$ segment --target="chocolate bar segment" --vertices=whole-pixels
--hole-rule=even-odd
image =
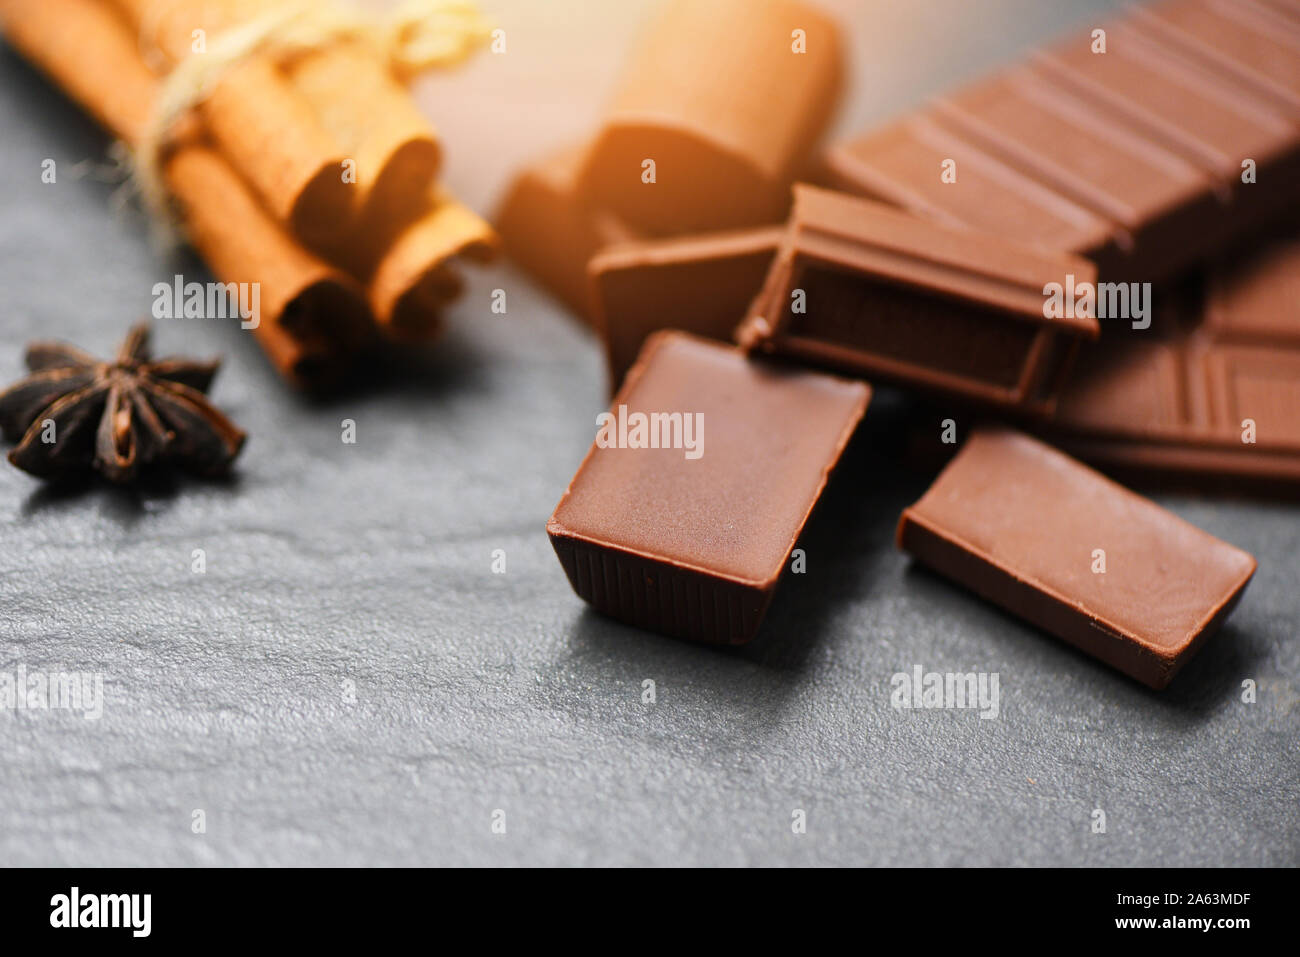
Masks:
[[[740,644],[753,639],[799,535],[868,404],[870,391],[865,384],[749,360],[738,349],[674,332],[653,335],[614,401],[611,413],[548,523],[548,535],[575,592],[599,611],[640,627],[703,643]],[[675,414],[679,433],[696,443],[669,441]]]
[[[1085,256],[1095,262],[1102,277],[1115,273],[1121,257],[1116,242],[1117,227],[1102,216],[1075,203],[974,146],[970,141],[940,126],[926,114],[918,114],[833,148],[824,156],[823,178],[838,189],[886,202],[943,225],[975,229],[1016,242]]]
[[[638,229],[654,236],[747,227],[780,221],[789,203],[789,187],[829,121],[841,91],[844,71],[838,31],[834,21],[811,5],[791,0],[671,0],[661,17],[646,32],[581,174],[598,202]]]
[[[640,235],[607,210],[601,209],[586,196],[578,176],[587,152],[587,146],[574,146],[561,151],[522,171],[513,181],[494,219],[508,254],[548,290],[590,323],[593,314],[586,268],[590,257],[607,245],[637,239]]]
[[[965,230],[945,228],[867,200],[806,186],[798,186],[793,211],[772,269],[736,338],[751,351],[779,354],[873,378],[1002,406],[1043,412],[1051,410],[1079,341],[1098,337],[1097,319],[1085,312],[1047,319],[1046,294],[1049,284],[1072,285],[1095,282],[1095,267],[1079,257],[1049,254]]]
[[[1207,72],[1247,84],[1268,104],[1294,119],[1300,119],[1300,39],[1257,17],[1242,16],[1237,4],[1220,0],[1168,0],[1153,5],[1135,7],[1130,13],[1131,21],[1163,41],[1187,51]]]
[[[1221,203],[1213,194],[1211,178],[1194,164],[1119,123],[1107,111],[1050,82],[1044,75],[1021,65],[961,90],[935,105],[937,120],[1027,175],[1117,225],[1121,247],[1131,251],[1127,279],[1154,282],[1219,248],[1225,240],[1226,224]]]
[[[902,514],[897,534],[898,546],[920,561],[1002,607],[1153,688],[1163,688],[1232,610],[1257,568],[1251,555],[1210,535],[1037,440],[1007,429],[977,430],[925,495]]]
[[[1249,89],[1226,78],[1208,78],[1197,62],[1124,22],[1109,26],[1105,53],[1095,53],[1091,37],[1081,36],[1034,57],[1034,68],[1172,153],[1176,153],[1210,175],[1222,197],[1234,206],[1230,214],[1241,232],[1257,225],[1260,219],[1300,197],[1300,130],[1283,115],[1265,107]],[[1256,182],[1242,182],[1242,162],[1249,157],[1257,164]]]
[[[703,337],[728,341],[763,283],[783,233],[781,226],[619,244],[596,255],[589,264],[595,325],[604,335],[612,390],[617,388],[650,334],[665,327],[683,330]]]
[[[1300,239],[1292,238],[1265,244],[1216,269],[1210,277],[1208,299],[1183,310],[1193,321],[1172,325],[1164,320],[1148,333],[1132,333],[1120,341],[1086,349],[1045,433],[1069,452],[1109,470],[1127,474],[1221,478],[1265,489],[1300,491]]]

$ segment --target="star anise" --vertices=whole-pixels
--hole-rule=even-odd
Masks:
[[[103,362],[72,346],[56,342],[30,343],[25,360],[31,374],[0,394],[0,428],[8,440],[19,443],[8,455],[14,465],[42,478],[57,478],[95,468],[114,483],[131,482],[149,463],[171,464],[209,476],[225,472],[241,449],[246,435],[210,403],[205,395],[220,364],[174,358],[150,359],[148,324],[133,327],[113,361]]]

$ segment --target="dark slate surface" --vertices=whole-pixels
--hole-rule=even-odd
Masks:
[[[287,395],[244,332],[212,320],[166,321],[157,331],[159,350],[228,356],[214,396],[252,435],[235,481],[52,493],[7,465],[0,469],[0,671],[88,671],[104,676],[103,716],[96,722],[67,712],[0,712],[0,862],[15,864],[267,864],[382,863],[1300,864],[1299,512],[1287,504],[1159,495],[1178,515],[1258,555],[1261,569],[1232,620],[1166,693],[1152,693],[910,564],[891,546],[895,519],[931,477],[904,457],[911,406],[882,394],[807,535],[808,574],[786,580],[757,643],[735,652],[688,646],[600,619],[574,599],[546,541],[543,524],[590,440],[605,391],[596,345],[521,276],[507,269],[477,276],[441,349],[407,358],[349,395],[316,405]],[[111,212],[109,187],[73,164],[103,154],[102,136],[6,50],[0,58],[0,282],[4,303],[0,379],[16,378],[27,338],[56,335],[105,353],[148,304],[152,283],[199,266],[152,251],[139,218]],[[1003,696],[997,721],[966,712],[892,710],[890,676],[919,664],[929,670],[998,672]],[[967,35],[968,54],[929,48],[937,76],[971,73],[1074,17],[1084,5],[1030,3],[1000,39]],[[856,111],[859,117],[898,110],[943,82],[910,80]],[[497,285],[509,290],[509,316],[490,315],[487,296]],[[58,161],[58,185],[38,182],[43,158]],[[357,421],[357,445],[340,442],[341,420]],[[807,834],[792,834],[792,810],[807,812]],[[1241,702],[1244,679],[1258,682],[1258,702]],[[1106,834],[1091,833],[1093,809],[1106,811]],[[643,680],[656,682],[657,703],[642,704]],[[192,572],[193,550],[205,550],[206,573]],[[490,831],[495,810],[505,811],[506,834]],[[491,572],[495,549],[506,553],[506,573]],[[193,834],[194,811],[204,811],[206,833]]]

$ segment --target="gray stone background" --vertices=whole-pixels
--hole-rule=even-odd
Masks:
[[[905,457],[911,405],[882,392],[807,534],[808,572],[783,584],[758,641],[739,652],[694,647],[602,620],[573,597],[543,532],[546,519],[584,452],[607,394],[597,344],[520,273],[506,266],[476,275],[440,346],[396,361],[344,396],[314,404],[285,391],[247,334],[214,320],[165,321],[155,332],[159,351],[226,355],[214,398],[252,435],[234,481],[53,493],[6,464],[0,467],[0,671],[98,671],[105,679],[104,717],[94,722],[67,712],[0,712],[0,862],[13,865],[480,864],[907,864],[1272,865],[1300,863],[1300,692],[1297,688],[1300,524],[1294,504],[1156,494],[1174,512],[1257,555],[1261,569],[1231,621],[1165,694],[1147,690],[909,563],[891,544],[896,517],[932,477]],[[111,209],[111,188],[74,164],[103,157],[106,139],[8,49],[0,50],[0,379],[17,378],[25,340],[53,335],[105,353],[149,306],[151,284],[178,271],[204,278],[195,260],[152,250],[140,216]],[[485,3],[508,31],[508,53],[421,83],[420,98],[447,137],[449,184],[476,207],[490,211],[512,168],[593,128],[631,36],[650,3]],[[861,129],[1014,56],[1035,41],[1090,22],[1111,5],[1077,0],[841,2],[856,72],[838,131]],[[919,663],[929,670],[999,672],[1003,697],[998,721],[963,712],[894,712],[889,678]],[[508,290],[509,315],[490,314],[490,289]],[[58,161],[58,185],[41,185],[40,162]],[[357,445],[340,443],[341,419],[357,421]],[[1245,678],[1259,682],[1258,703],[1239,700]],[[1107,834],[1090,833],[1094,808],[1107,812]],[[792,834],[793,809],[807,811],[807,834]],[[657,682],[657,704],[641,704],[645,678]],[[193,549],[206,550],[206,574],[191,573]],[[506,811],[506,834],[490,833],[493,810]],[[507,553],[507,573],[491,573],[493,549]],[[191,833],[194,810],[206,813],[206,834]]]

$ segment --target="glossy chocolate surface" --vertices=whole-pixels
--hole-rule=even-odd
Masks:
[[[897,535],[899,546],[919,560],[997,604],[1152,687],[1163,688],[1207,636],[1215,630],[1235,604],[1256,569],[1253,557],[1219,540],[1034,438],[1001,428],[977,430],[924,496],[902,514]]]
[[[575,591],[598,610],[630,623],[673,636],[708,642],[738,644],[753,638],[801,531],[869,402],[870,390],[865,384],[748,359],[740,350],[676,332],[654,334],[614,400],[611,412],[631,423],[633,414],[675,414],[701,418],[699,457],[689,458],[684,448],[592,447],[547,523],[548,534]]]

